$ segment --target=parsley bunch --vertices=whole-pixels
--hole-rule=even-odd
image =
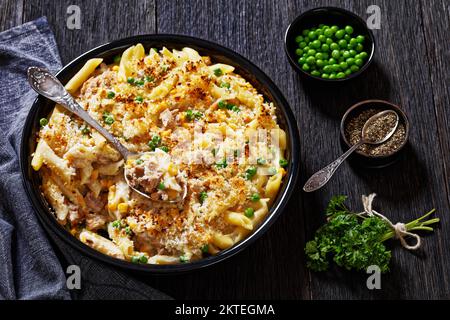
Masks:
[[[391,251],[386,248],[384,241],[394,237],[395,233],[389,225],[382,218],[375,216],[363,216],[349,211],[344,203],[347,197],[340,195],[332,198],[329,203],[326,209],[326,214],[328,218],[327,223],[318,229],[313,240],[307,242],[305,250],[307,258],[307,266],[314,271],[324,271],[328,269],[331,257],[336,264],[349,270],[365,270],[371,265],[376,265],[380,268],[381,272],[385,272],[389,271],[389,264],[391,257]],[[408,231],[417,230],[434,231],[429,225],[438,222],[438,218],[427,220],[423,220],[435,211],[433,209],[422,217],[405,225]]]

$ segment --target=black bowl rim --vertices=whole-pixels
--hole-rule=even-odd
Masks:
[[[205,268],[225,260],[245,249],[269,229],[282,212],[295,188],[299,169],[299,130],[293,113],[287,101],[281,91],[275,84],[260,68],[244,57],[232,50],[210,41],[189,36],[172,34],[146,34],[128,37],[105,43],[86,52],[74,59],[55,74],[59,77],[69,72],[78,64],[105,52],[141,42],[150,41],[158,42],[159,41],[189,43],[193,45],[220,53],[233,60],[238,65],[253,75],[279,102],[275,105],[283,113],[287,127],[290,152],[290,158],[284,190],[280,193],[263,222],[246,238],[228,249],[222,251],[218,254],[185,264],[166,265],[136,264],[111,257],[93,249],[71,235],[54,219],[53,215],[41,200],[40,191],[34,189],[28,178],[29,162],[28,142],[34,125],[32,121],[38,109],[39,99],[45,99],[39,96],[35,99],[26,119],[23,129],[20,150],[20,164],[23,182],[26,192],[39,219],[45,229],[49,229],[74,248],[88,256],[114,266],[140,273],[164,274],[183,273]]]
[[[372,63],[375,52],[376,43],[375,42],[375,38],[371,29],[368,28],[365,22],[361,17],[356,14],[352,12],[342,8],[329,6],[323,7],[317,7],[306,11],[302,13],[298,16],[290,23],[286,29],[284,39],[284,49],[290,63],[296,71],[303,75],[312,79],[327,82],[333,83],[337,82],[341,82],[353,79],[363,73],[369,66]],[[293,25],[294,25],[299,21],[309,14],[319,10],[323,10],[336,11],[349,16],[358,20],[363,24],[365,29],[369,35],[370,39],[372,43],[371,50],[369,57],[364,65],[357,72],[352,74],[349,76],[339,79],[325,79],[320,77],[314,76],[308,73],[301,69],[294,58],[291,53],[288,49],[288,36]]]
[[[397,154],[404,148],[408,141],[409,136],[410,126],[409,120],[404,110],[399,106],[395,104],[388,101],[377,99],[368,99],[356,103],[349,107],[343,116],[340,123],[340,133],[341,137],[347,148],[351,148],[352,146],[348,140],[345,135],[345,124],[347,119],[351,112],[353,112],[358,109],[372,103],[377,103],[385,106],[387,111],[389,109],[396,111],[399,115],[399,116],[403,121],[405,125],[405,139],[401,146],[398,149],[391,153],[386,155],[369,155],[362,152],[358,150],[355,150],[355,154],[356,153],[364,158],[371,159],[384,159],[389,158]]]

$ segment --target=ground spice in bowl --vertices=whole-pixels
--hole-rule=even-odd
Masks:
[[[400,121],[396,130],[392,136],[384,143],[377,145],[372,145],[364,144],[357,150],[369,156],[386,156],[395,153],[403,144],[406,138],[406,127],[400,117]],[[383,110],[371,108],[373,109],[367,109],[349,118],[345,125],[345,135],[350,144],[354,145],[360,141],[363,127],[367,120],[374,115]],[[378,140],[386,135],[387,133],[393,126],[392,122],[395,122],[395,116],[391,114],[387,114],[386,116],[378,119],[371,125],[367,128],[367,132],[370,136],[370,140]]]

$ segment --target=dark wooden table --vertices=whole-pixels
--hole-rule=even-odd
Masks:
[[[0,0],[0,31],[46,15],[53,29],[64,64],[87,50],[108,41],[137,34],[164,33],[186,34],[214,41],[235,50],[261,67],[275,82],[286,96],[295,114],[301,138],[301,174],[296,191],[283,215],[265,235],[248,249],[225,262],[205,270],[179,276],[147,277],[142,280],[178,298],[211,298],[358,299],[392,298],[405,299],[450,299],[450,145],[449,78],[449,1],[400,1],[378,0],[344,1],[304,1],[275,0],[253,1],[184,1],[142,0],[120,1],[64,0]],[[409,221],[435,207],[442,222],[433,235],[425,236],[422,248],[416,253],[407,252],[394,242],[390,243],[393,253],[391,272],[382,276],[382,290],[367,290],[365,274],[357,274],[335,269],[323,274],[310,273],[305,267],[304,246],[324,219],[324,208],[331,195],[344,194],[349,196],[349,207],[361,209],[360,195],[377,192],[376,205],[394,221]],[[366,8],[374,3],[381,8],[381,29],[374,30],[377,46],[375,61],[367,72],[356,80],[335,89],[327,89],[304,83],[289,65],[283,50],[283,38],[286,27],[301,12],[314,7],[330,5],[348,9],[367,19]],[[340,118],[348,107],[359,101],[372,98],[380,98],[401,105],[410,118],[412,128],[408,147],[402,160],[389,168],[369,171],[344,164],[335,178],[323,190],[310,194],[303,193],[300,188],[309,175],[341,153],[338,137]],[[81,30],[70,30],[66,27],[67,7],[73,4],[81,8]]]

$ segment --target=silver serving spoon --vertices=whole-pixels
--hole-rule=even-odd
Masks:
[[[395,111],[391,110],[387,110],[378,113],[368,119],[364,125],[362,129],[361,135],[361,139],[341,156],[331,163],[311,176],[302,189],[306,192],[311,192],[319,189],[325,185],[330,179],[333,175],[337,169],[347,158],[351,154],[363,144],[371,144],[373,145],[380,144],[387,141],[394,133],[397,128],[399,121],[398,115]],[[371,124],[372,125],[374,121],[388,114],[394,114],[396,118],[396,121],[391,130],[383,137],[378,138],[376,141],[367,134],[367,130]]]
[[[105,137],[122,156],[125,162],[129,159],[137,159],[144,153],[133,153],[120,143],[120,141],[107,130],[103,127],[93,118],[76,101],[56,77],[51,74],[48,70],[37,67],[30,67],[28,70],[28,80],[32,88],[38,93],[64,107],[64,108],[78,116]],[[124,176],[126,181],[130,188],[141,195],[154,201],[169,203],[176,203],[181,201],[187,196],[187,188],[186,183],[183,183],[183,193],[177,200],[157,200],[151,199],[149,195],[133,187],[130,183],[127,177],[127,170],[125,167]]]

